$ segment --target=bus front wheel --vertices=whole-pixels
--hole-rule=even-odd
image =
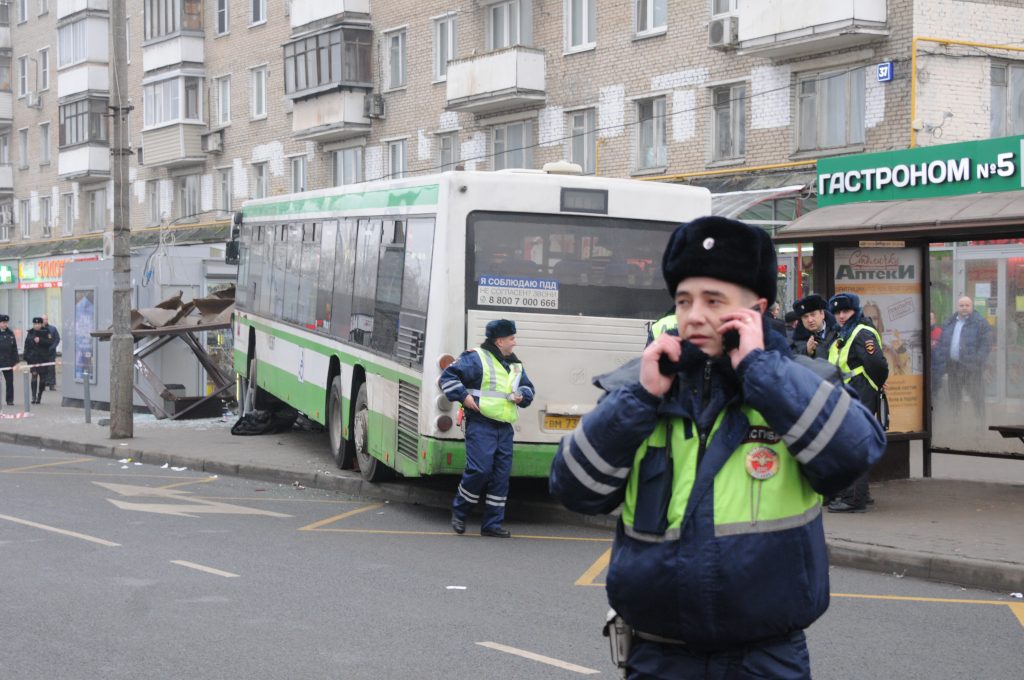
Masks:
[[[354,462],[353,447],[343,435],[343,426],[342,421],[343,407],[342,388],[340,376],[335,376],[331,382],[328,406],[328,427],[331,451],[337,465],[341,469],[352,469]]]
[[[364,383],[359,389],[355,404],[355,414],[353,420],[353,446],[361,475],[367,482],[376,483],[386,481],[391,478],[391,471],[384,463],[373,456],[368,449],[368,408],[366,383]]]

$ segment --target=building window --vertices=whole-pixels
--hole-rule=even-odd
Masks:
[[[39,198],[40,214],[40,220],[42,228],[42,234],[43,238],[50,238],[52,235],[52,208],[51,204],[52,198],[48,196]]]
[[[585,174],[594,174],[595,170],[596,135],[596,111],[591,109],[572,112],[568,115],[569,120],[570,136],[568,142],[568,157],[570,162],[579,164]]]
[[[39,127],[40,135],[40,165],[45,165],[51,163],[51,152],[50,148],[51,144],[50,135],[50,122],[41,123]]]
[[[435,80],[446,80],[448,61],[455,59],[456,55],[456,15],[449,15],[434,21],[434,45],[433,49],[434,75]]]
[[[144,0],[144,11],[145,41],[173,34],[183,30],[202,31],[202,3],[198,0]]]
[[[220,199],[219,208],[223,213],[231,213],[231,207],[233,190],[232,171],[229,167],[217,171]]]
[[[63,230],[63,235],[72,235],[74,232],[74,194],[66,193],[61,195],[61,211]]]
[[[438,148],[438,157],[437,161],[439,170],[442,171],[454,170],[459,160],[458,135],[456,132],[441,134],[437,136]]]
[[[592,47],[596,44],[596,0],[565,0],[566,32],[566,50],[582,49]]]
[[[18,129],[18,138],[19,168],[24,169],[28,168],[28,128]]]
[[[257,24],[265,22],[267,18],[266,11],[266,0],[251,0],[251,24]]]
[[[60,148],[91,142],[107,143],[108,139],[108,128],[107,101],[102,99],[82,99],[59,107],[59,144]]]
[[[251,70],[251,117],[254,119],[265,118],[267,115],[267,102],[266,98],[267,76],[267,67],[260,67]]]
[[[713,106],[712,123],[712,138],[713,142],[712,161],[742,158],[745,154],[745,117],[746,87],[742,84],[717,88],[712,91]]]
[[[30,203],[28,199],[23,199],[19,201],[19,222],[21,227],[22,238],[31,238],[30,207]]]
[[[667,23],[667,0],[635,0],[636,14],[636,33],[641,34],[665,30]]]
[[[11,79],[11,65],[10,58],[5,56],[0,56],[0,91],[7,92],[11,92],[11,88],[12,84]],[[4,5],[0,5],[1,8]]]
[[[737,0],[712,0],[712,9],[711,7],[712,16],[735,13],[738,9]]]
[[[94,232],[103,231],[107,228],[107,206],[106,189],[97,189],[87,192],[87,196],[89,209],[89,230]]]
[[[49,63],[49,48],[45,48],[38,51],[39,79],[39,89],[40,91],[49,89],[50,68]]]
[[[638,103],[638,152],[637,165],[638,169],[646,169],[664,167],[666,163],[666,101],[663,97],[645,100]]]
[[[147,221],[149,226],[158,226],[162,223],[161,204],[161,200],[159,186],[159,180],[147,180],[146,185],[147,213]]]
[[[10,7],[8,3],[4,2],[5,3],[0,3],[0,27],[10,27]]]
[[[254,175],[254,198],[263,198],[269,196],[269,187],[268,168],[267,163],[257,163],[253,165]]]
[[[1024,130],[1024,65],[1008,64],[993,64],[991,68],[991,104],[990,108],[991,128],[991,137],[998,137],[1021,134]]]
[[[298,156],[290,158],[291,174],[291,184],[290,188],[292,193],[296,193],[306,191],[307,187],[307,160],[306,156]]]
[[[216,21],[216,30],[218,35],[223,35],[228,33],[230,29],[230,0],[217,0]]]
[[[22,56],[18,58],[18,98],[23,97],[27,95],[28,91],[28,56]]]
[[[503,125],[495,126],[492,133],[494,160],[494,170],[509,168],[531,168],[533,163],[532,154],[532,148],[533,128],[532,121],[527,120]]]
[[[197,174],[191,174],[176,178],[175,182],[177,205],[177,221],[184,222],[196,220],[201,210],[200,205],[200,185],[201,176]]]
[[[144,127],[149,128],[167,124],[188,121],[200,123],[202,119],[202,78],[194,76],[172,78],[144,85],[143,89]]]
[[[530,10],[529,0],[525,4],[519,0],[508,0],[491,5],[488,10],[487,19],[487,33],[488,49],[496,50],[520,44],[528,44],[529,40],[523,29],[528,27],[528,18],[524,16],[524,9]]]
[[[387,89],[394,89],[406,86],[406,32],[402,30],[384,35],[387,52],[387,72],[388,76]]]
[[[334,186],[339,186],[363,182],[362,169],[362,147],[353,147],[333,152],[332,157],[332,182]]]
[[[219,125],[228,125],[231,121],[231,81],[230,76],[226,76],[215,79],[215,86],[217,94],[217,103],[218,107],[216,120]]]
[[[28,0],[18,0],[18,17],[19,23],[25,23],[28,19]]]
[[[352,84],[365,86],[372,85],[371,62],[372,31],[353,27],[334,30],[288,43],[284,47],[284,64],[285,94],[291,94],[331,86]]]
[[[87,59],[86,26],[86,21],[82,19],[58,28],[58,67],[64,67],[82,62]]]
[[[864,143],[865,68],[857,68],[846,71],[825,73],[798,79],[799,143],[799,150],[814,150],[844,147]]]
[[[39,9],[38,14],[43,15],[48,13],[48,0],[39,0],[38,5]]]
[[[406,158],[406,140],[401,140],[388,142],[388,176],[392,179],[397,179],[405,177],[407,171]]]
[[[10,165],[10,139],[9,134],[5,133],[0,135],[0,165]]]

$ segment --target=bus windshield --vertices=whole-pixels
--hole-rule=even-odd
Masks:
[[[475,212],[467,220],[467,306],[472,309],[528,311],[549,314],[645,319],[660,318],[672,305],[661,274],[661,256],[676,223],[586,216]]]

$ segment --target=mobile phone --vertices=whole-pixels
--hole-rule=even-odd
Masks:
[[[730,352],[739,348],[740,339],[739,332],[734,329],[730,329],[723,334],[723,351],[727,354]]]

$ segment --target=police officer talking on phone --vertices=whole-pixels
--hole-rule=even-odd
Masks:
[[[833,383],[792,359],[785,338],[770,330],[762,313],[776,298],[777,257],[765,231],[722,217],[704,217],[676,229],[662,258],[664,278],[675,303],[679,337],[663,333],[642,353],[638,378],[611,390],[561,443],[550,476],[550,490],[570,509],[588,514],[607,513],[622,505],[607,577],[607,595],[616,615],[608,625],[626,678],[811,678],[804,629],[824,613],[829,603],[828,563],[822,524],[820,494],[835,494],[881,457],[886,437],[876,421],[834,374]]]

